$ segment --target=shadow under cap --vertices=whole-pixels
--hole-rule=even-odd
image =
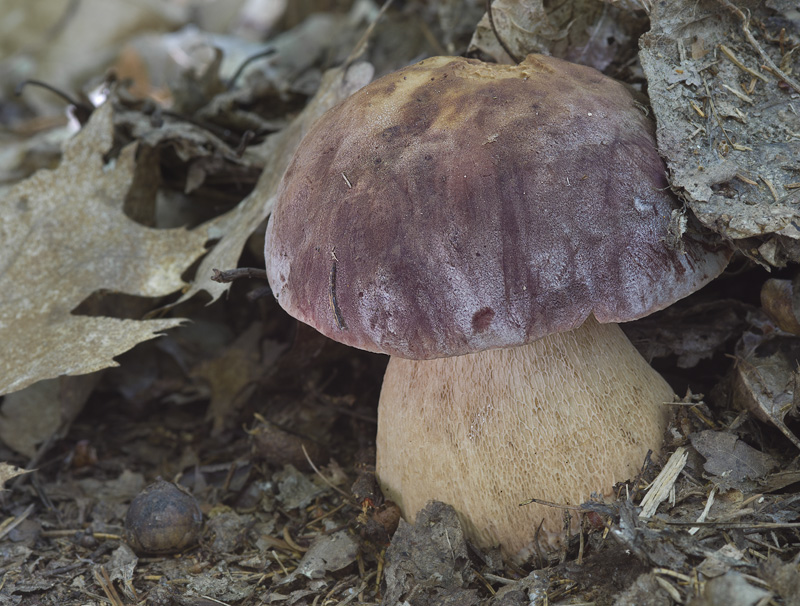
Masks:
[[[335,340],[367,350],[416,359],[437,358],[518,345],[579,326],[592,313],[601,323],[633,320],[667,306],[702,286],[722,272],[730,253],[684,233],[681,250],[668,246],[671,213],[679,206],[666,181],[665,168],[655,146],[654,127],[623,85],[590,68],[543,56],[531,56],[518,66],[493,65],[460,58],[431,58],[379,79],[325,114],[305,138],[285,173],[267,232],[266,257],[270,284],[284,310]]]

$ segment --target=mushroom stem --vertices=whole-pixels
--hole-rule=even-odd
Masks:
[[[397,503],[409,520],[432,498],[452,504],[459,513],[472,540],[484,547],[499,545],[506,556],[520,561],[535,553],[534,534],[542,521],[539,542],[543,552],[559,548],[564,536],[563,510],[536,504],[519,505],[532,497],[565,505],[579,505],[593,494],[609,495],[615,483],[636,477],[648,450],[659,451],[669,418],[669,406],[674,394],[662,377],[648,365],[616,324],[599,324],[592,316],[580,327],[570,332],[554,334],[524,346],[426,361],[391,358],[380,397],[377,446],[377,471],[386,496]]]

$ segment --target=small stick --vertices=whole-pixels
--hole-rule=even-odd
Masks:
[[[346,499],[350,500],[353,498],[349,494],[344,491],[336,486],[322,474],[313,461],[310,457],[304,444],[301,443],[301,448],[305,457],[307,461],[314,471],[322,481],[345,498]]]
[[[27,518],[34,511],[34,504],[30,504],[21,514],[14,518],[8,518],[0,527],[0,538],[4,537]]]
[[[283,537],[287,544],[294,550],[302,554],[308,551],[308,548],[304,548],[297,544],[291,536],[289,530],[288,523],[283,530]]]
[[[758,72],[748,67],[738,59],[731,49],[720,43],[719,48],[728,58],[735,65],[747,73],[769,84],[769,80],[764,76]]]
[[[777,192],[774,186],[770,180],[760,175],[759,176],[761,179],[767,186],[776,202],[780,201],[780,197]]]
[[[25,87],[30,85],[42,88],[58,96],[70,105],[79,106],[82,104],[73,98],[67,93],[43,81],[35,79],[27,79],[18,83],[15,88],[14,91],[15,96],[21,96],[22,92]]]
[[[346,71],[367,49],[368,42],[374,31],[377,24],[392,4],[394,0],[386,0],[378,12],[374,19],[369,25],[343,64],[343,69]]]
[[[524,506],[530,504],[539,504],[560,509],[566,510],[583,511],[582,507],[578,506],[573,506],[565,505],[544,500],[535,498],[532,498],[519,504],[519,506]]]
[[[734,13],[742,22],[742,30],[751,46],[757,51],[766,65],[777,75],[797,92],[800,93],[800,84],[780,69],[758,43],[752,34],[749,27],[750,17],[744,13],[741,9],[727,0],[720,0],[720,3]]]
[[[700,526],[713,527],[727,529],[752,529],[757,530],[762,529],[783,529],[800,528],[800,523],[783,523],[761,522],[718,522],[714,521],[708,522],[680,522],[664,521],[663,524],[670,526],[689,526],[687,527]]]
[[[237,269],[224,270],[212,269],[212,273],[211,280],[220,283],[230,283],[237,279],[245,278],[267,280],[267,275],[265,270],[257,268],[235,268]]]
[[[242,62],[228,82],[226,86],[226,90],[231,90],[240,76],[249,65],[255,61],[262,58],[268,57],[277,52],[277,50],[273,47],[269,47],[261,51],[256,53],[248,57]]]

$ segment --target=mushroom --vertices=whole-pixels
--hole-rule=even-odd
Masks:
[[[269,282],[280,304],[288,313],[341,343],[391,355],[379,403],[377,470],[384,491],[410,519],[432,498],[454,505],[473,540],[482,546],[500,545],[505,555],[521,561],[538,546],[543,550],[557,549],[564,539],[563,511],[540,505],[519,506],[530,497],[577,506],[593,494],[608,495],[615,483],[635,477],[649,450],[659,450],[668,421],[672,390],[635,350],[617,325],[662,309],[706,284],[723,270],[731,253],[708,243],[699,233],[676,230],[681,206],[671,193],[646,110],[624,86],[593,69],[546,56],[530,56],[516,67],[451,57],[430,58],[374,81],[323,116],[302,141],[284,176],[267,230],[265,253]]]

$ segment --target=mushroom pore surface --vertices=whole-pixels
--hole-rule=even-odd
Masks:
[[[305,137],[285,173],[267,231],[266,264],[271,288],[286,311],[337,341],[368,350],[417,359],[428,359],[520,344],[579,326],[591,313],[602,323],[632,320],[669,305],[719,274],[729,253],[709,254],[709,244],[691,234],[670,234],[670,218],[678,206],[669,191],[663,163],[656,150],[652,124],[624,86],[593,69],[542,56],[532,56],[518,66],[493,65],[454,57],[431,58],[374,81],[325,114]]]

